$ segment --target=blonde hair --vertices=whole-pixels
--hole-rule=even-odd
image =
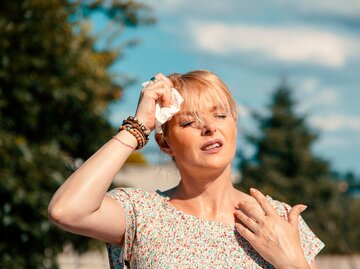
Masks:
[[[197,119],[201,121],[201,116],[200,112],[209,108],[205,105],[212,104],[219,109],[228,113],[236,120],[238,111],[236,103],[228,88],[222,80],[212,72],[205,70],[196,70],[184,74],[174,73],[168,76],[169,78],[184,100],[181,106],[181,111],[186,110],[194,115]],[[162,126],[165,137],[168,134],[169,130],[167,122]]]

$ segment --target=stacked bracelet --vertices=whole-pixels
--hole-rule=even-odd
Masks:
[[[145,142],[143,137],[139,131],[135,128],[131,128],[131,126],[127,125],[122,125],[118,131],[125,130],[131,133],[136,139],[138,144],[136,148],[137,150],[143,148],[145,144],[147,142]]]
[[[125,130],[131,133],[136,139],[138,144],[136,148],[138,150],[144,147],[149,140],[149,136],[151,131],[150,129],[140,122],[139,122],[137,118],[130,116],[125,120],[124,120],[122,125],[119,129],[119,133],[121,130]]]

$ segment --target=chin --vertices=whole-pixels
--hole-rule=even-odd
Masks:
[[[203,162],[201,162],[200,166],[205,169],[223,169],[230,165],[231,165],[232,159],[216,158],[211,158],[213,159],[209,160],[204,159]]]

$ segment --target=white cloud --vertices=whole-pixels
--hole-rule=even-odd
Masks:
[[[196,46],[201,50],[220,55],[226,55],[238,53],[251,53],[258,56],[264,56],[286,62],[307,62],[332,67],[342,67],[350,56],[358,53],[357,40],[340,36],[336,34],[313,28],[299,27],[279,27],[259,26],[245,25],[241,24],[235,25],[229,25],[224,23],[191,21],[193,22],[188,23],[188,28]]]
[[[334,115],[330,116],[315,116],[310,118],[310,123],[314,126],[321,129],[326,131],[345,130],[360,131],[360,117],[356,117],[345,115]]]

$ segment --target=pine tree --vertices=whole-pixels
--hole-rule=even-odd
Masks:
[[[108,69],[120,55],[121,51],[106,46],[100,50],[95,49],[96,39],[90,35],[87,25],[89,16],[94,12],[101,12],[122,29],[128,26],[134,26],[151,22],[147,7],[134,1],[74,1],[62,0],[46,1],[25,0],[21,1],[2,1],[0,11],[0,200],[0,268],[56,268],[56,257],[66,243],[72,243],[80,252],[94,243],[78,236],[72,236],[50,224],[47,218],[47,207],[52,195],[69,174],[73,172],[82,160],[86,159],[114,134],[115,130],[108,121],[106,111],[108,104],[121,96],[123,85],[116,82]]]
[[[326,252],[349,252],[349,247],[342,237],[343,227],[342,218],[343,214],[342,205],[343,199],[334,180],[332,180],[330,163],[315,155],[312,150],[312,146],[319,136],[310,129],[306,122],[306,116],[298,115],[295,111],[296,103],[292,95],[292,91],[284,81],[273,94],[271,103],[268,108],[269,112],[266,116],[254,113],[260,131],[258,135],[249,135],[248,139],[255,147],[255,155],[251,158],[243,158],[240,166],[242,181],[237,187],[246,191],[251,187],[255,187],[276,199],[292,205],[300,203],[308,205],[307,209],[302,215],[313,230],[327,245]]]

